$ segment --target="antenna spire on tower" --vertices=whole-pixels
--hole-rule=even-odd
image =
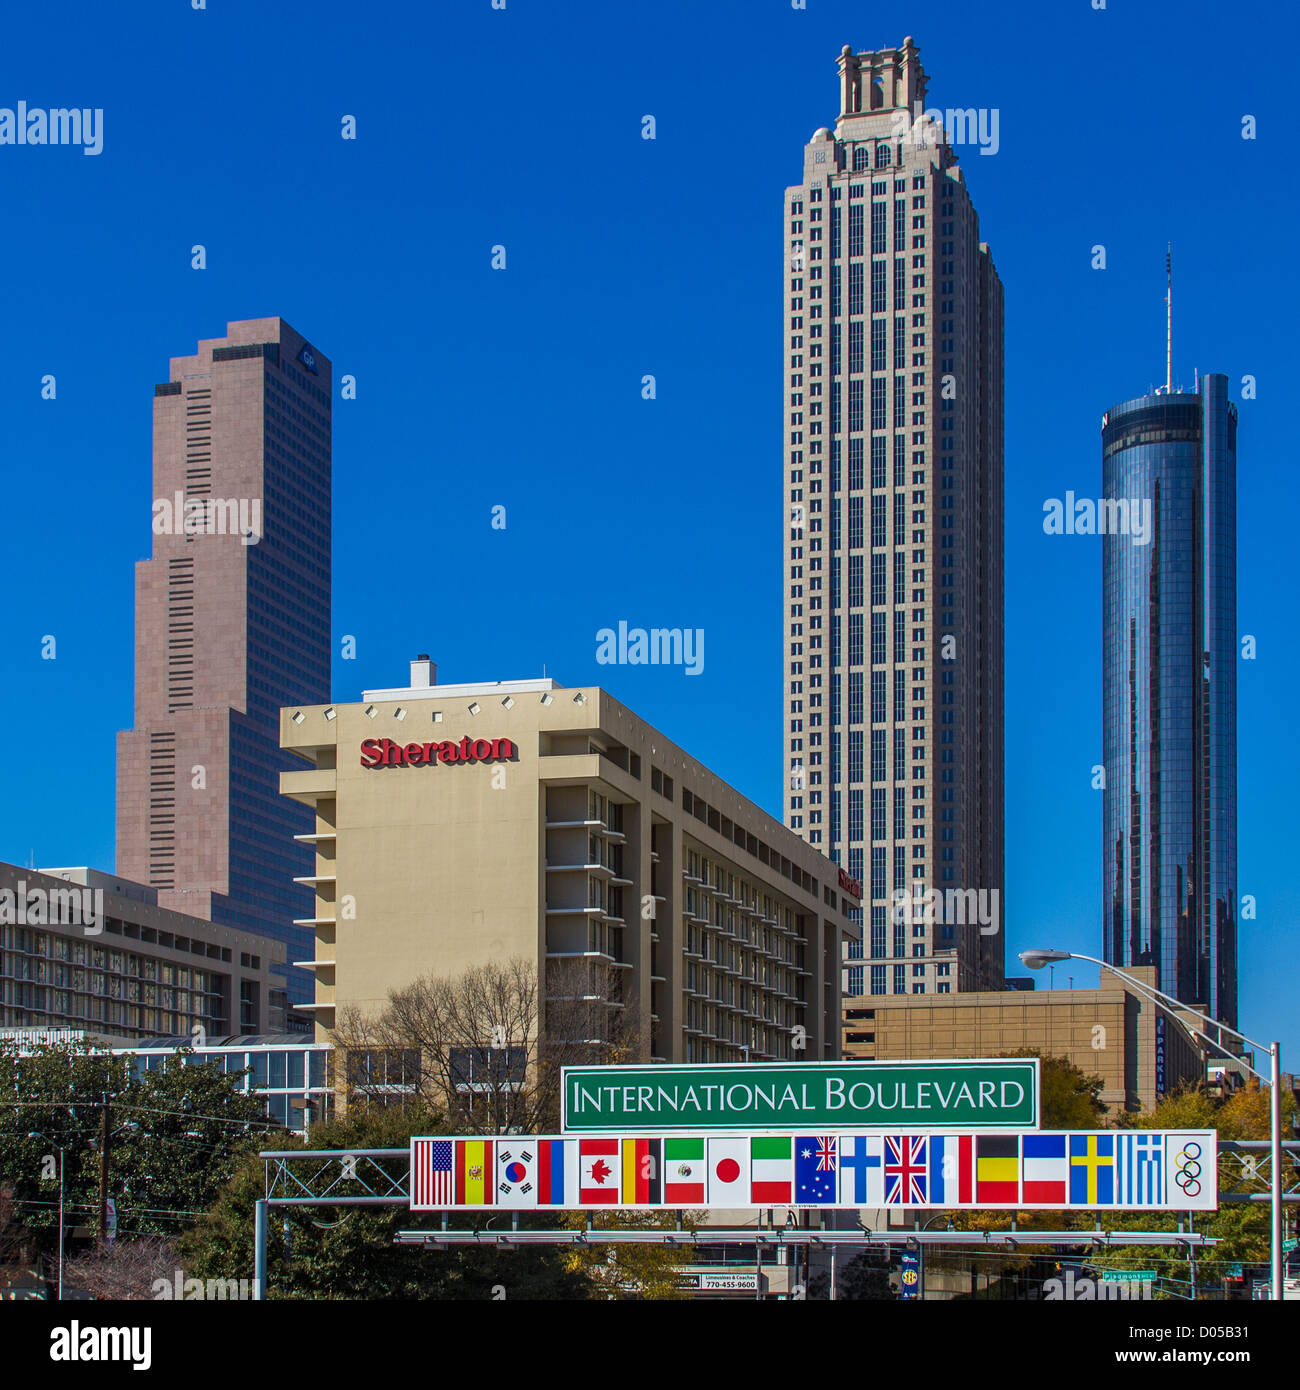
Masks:
[[[1171,241],[1167,245],[1166,265],[1167,281],[1167,294],[1166,298],[1167,312],[1167,351],[1166,374],[1166,394],[1170,394],[1172,390],[1172,270]]]

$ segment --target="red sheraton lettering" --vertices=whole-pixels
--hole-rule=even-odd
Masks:
[[[859,899],[862,897],[862,889],[860,883],[842,868],[838,868],[838,879],[839,885],[842,890]]]
[[[465,737],[458,742],[450,741],[399,744],[387,738],[362,741],[360,762],[363,767],[413,766],[513,759],[516,754],[515,745],[508,739],[472,739]]]

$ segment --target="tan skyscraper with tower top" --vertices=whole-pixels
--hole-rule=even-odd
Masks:
[[[785,194],[785,661],[786,823],[863,883],[863,940],[849,946],[847,993],[908,995],[999,988],[1003,981],[1003,293],[958,161],[959,145],[996,149],[997,112],[925,110],[927,79],[910,36],[900,48],[839,55],[840,111],[834,128],[818,127],[805,147],[801,180]]]

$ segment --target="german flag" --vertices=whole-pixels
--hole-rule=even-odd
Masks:
[[[662,1140],[639,1138],[622,1140],[622,1202],[627,1205],[651,1205],[660,1203],[662,1199],[661,1152]]]
[[[1019,1140],[1017,1136],[977,1136],[975,1141],[976,1153],[976,1202],[1016,1203],[1020,1201],[1020,1175]]]

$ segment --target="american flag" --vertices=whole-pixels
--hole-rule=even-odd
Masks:
[[[453,1156],[452,1140],[412,1138],[411,1164],[411,1209],[439,1209],[454,1205]]]

